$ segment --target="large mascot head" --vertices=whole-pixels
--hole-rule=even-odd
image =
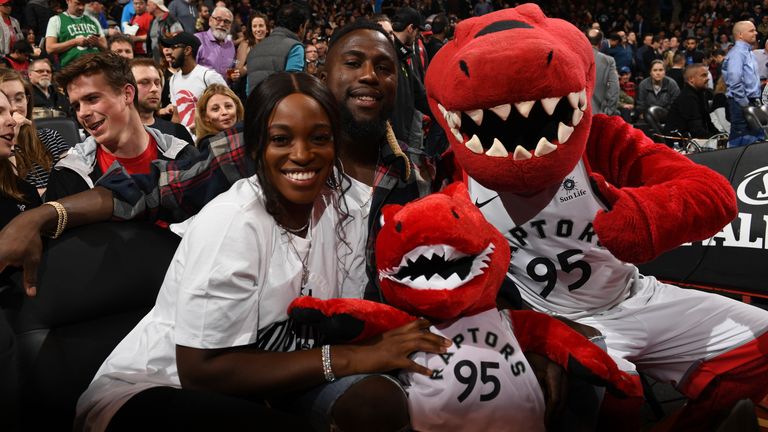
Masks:
[[[441,321],[472,315],[495,307],[498,290],[505,276],[510,257],[510,249],[502,234],[486,221],[479,210],[470,200],[466,185],[457,181],[442,191],[404,205],[387,205],[382,210],[383,223],[376,242],[377,269],[383,294],[388,303],[411,314]]]
[[[455,39],[444,46],[431,62],[426,78],[427,92],[431,108],[444,130],[459,163],[469,175],[486,187],[496,190],[524,193],[531,193],[559,183],[573,168],[584,152],[591,123],[591,109],[589,105],[595,78],[594,55],[586,36],[570,23],[559,19],[547,18],[535,4],[526,4],[463,21],[456,28]]]

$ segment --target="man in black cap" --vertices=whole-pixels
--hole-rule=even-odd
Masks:
[[[169,80],[170,97],[174,107],[173,121],[184,125],[194,137],[195,109],[198,99],[207,86],[216,83],[227,85],[223,77],[217,72],[204,66],[197,64],[196,59],[197,53],[200,46],[200,40],[192,34],[186,32],[182,32],[168,38],[160,38],[160,44],[164,47],[172,48],[172,62],[171,66],[177,70]]]
[[[423,63],[421,63],[421,56],[415,55],[413,48],[421,30],[425,30],[425,25],[421,16],[415,9],[408,7],[400,7],[392,19],[392,25],[395,47],[398,55],[399,69],[396,107],[391,118],[392,127],[397,138],[405,142],[411,147],[421,149],[423,145],[422,122],[421,123],[422,113],[429,113],[425,90],[422,79],[424,70],[419,68]],[[423,71],[418,73],[417,69]]]
[[[20,39],[13,43],[10,53],[0,59],[0,66],[4,66],[10,69],[16,70],[26,75],[29,65],[29,57],[33,54],[33,49],[29,43],[24,39]]]

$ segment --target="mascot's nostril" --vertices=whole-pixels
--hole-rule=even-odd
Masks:
[[[548,54],[547,60],[547,64],[548,66],[551,62],[552,61],[554,52],[551,50]]]
[[[395,231],[399,233],[402,232],[402,224],[401,222],[397,222],[395,226]]]
[[[459,62],[459,66],[463,73],[469,78],[470,76],[468,67],[465,61],[461,60]]]
[[[452,208],[451,212],[453,216],[457,219],[459,219],[459,217],[458,213],[453,209]]]

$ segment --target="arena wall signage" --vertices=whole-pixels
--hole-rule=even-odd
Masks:
[[[640,267],[642,272],[665,280],[727,288],[768,295],[768,219],[768,142],[739,148],[695,154],[690,157],[696,162],[708,166],[728,178],[736,191],[739,209],[738,217],[710,239],[681,246]]]

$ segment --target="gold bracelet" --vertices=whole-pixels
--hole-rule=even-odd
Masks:
[[[67,225],[68,217],[66,209],[63,205],[56,201],[48,201],[43,204],[52,206],[56,210],[58,218],[57,222],[57,226],[55,232],[51,235],[48,236],[52,239],[59,238],[65,229]]]

